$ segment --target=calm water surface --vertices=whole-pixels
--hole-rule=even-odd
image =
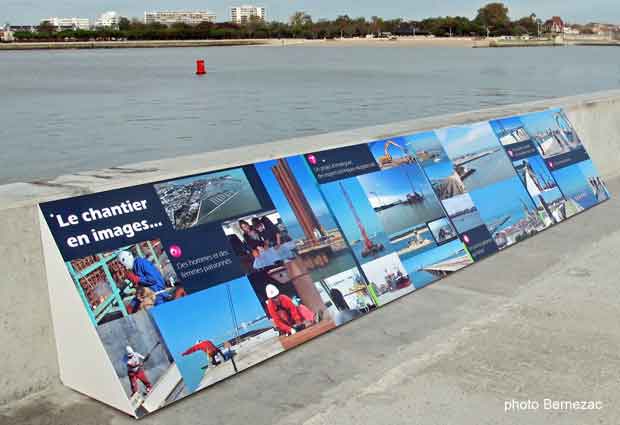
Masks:
[[[150,49],[71,51],[0,52],[0,137],[2,148],[0,159],[0,183],[46,178],[61,174],[238,146],[254,145],[281,139],[499,105],[615,88],[620,85],[620,56],[617,49],[601,47],[533,48],[517,49],[326,47],[224,47],[218,48]],[[193,76],[196,58],[206,58],[209,74],[205,79]]]

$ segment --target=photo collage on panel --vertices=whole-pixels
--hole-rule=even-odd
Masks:
[[[173,180],[141,188],[142,198],[148,198],[148,205],[156,225],[158,238],[144,241],[66,261],[68,270],[118,376],[138,416],[144,415],[274,355],[284,349],[247,277],[221,224],[228,220],[273,210],[273,206],[252,165]],[[91,207],[89,211],[98,211],[104,221],[116,211]],[[87,205],[96,205],[98,201],[91,199]],[[115,195],[124,199],[131,195]],[[100,238],[111,236],[101,233]]]
[[[465,126],[448,128],[436,131],[449,157],[462,168],[464,186],[477,209],[480,217],[491,235],[498,249],[503,249],[533,235],[549,226],[551,222],[542,217],[516,172],[510,160],[489,123],[485,122]]]
[[[561,109],[532,114],[443,129],[269,161],[155,183],[42,204],[42,210],[56,240],[72,280],[137,416],[142,416],[337,327],[529,237],[609,198],[609,193],[575,131]],[[54,217],[80,210],[83,223],[72,227]],[[142,217],[132,224],[126,224],[128,214]]]
[[[345,153],[336,150],[306,155],[317,176],[320,180],[324,169],[342,169],[337,179],[333,178],[334,170],[320,185],[321,191],[339,225],[380,305],[384,304],[424,286],[473,262],[460,240],[452,223],[448,218],[411,149],[402,138],[355,146],[358,152],[351,156],[350,146]],[[358,158],[352,163],[346,159],[352,157]]]
[[[471,179],[477,170],[468,165],[474,157],[460,157],[455,155],[454,159],[449,156],[436,132],[426,132],[403,137],[403,144],[411,151],[423,170],[443,208],[447,216],[445,220],[451,222],[453,228],[459,235],[472,259],[478,260],[488,256],[497,251],[497,246],[484,223],[477,205],[475,205],[470,192],[470,188],[475,186],[471,184]],[[458,137],[456,133],[450,137]]]
[[[553,212],[558,221],[572,216],[608,199],[609,193],[584,147],[582,142],[563,111],[559,109],[545,111],[517,117],[521,122],[525,131],[535,146],[542,161],[546,167],[546,173],[550,173],[562,195],[561,201],[555,202]]]
[[[186,297],[151,309],[150,313],[178,368],[189,393],[198,391],[283,351],[285,347],[276,328],[277,319],[267,310],[249,278],[251,269],[257,267],[262,270],[269,265],[283,266],[294,254],[294,248],[272,202],[253,165],[155,184],[155,189],[176,232],[168,237],[169,251],[177,257],[173,263],[184,281]],[[244,231],[256,238],[245,237]]]

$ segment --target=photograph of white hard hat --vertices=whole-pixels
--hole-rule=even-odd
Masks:
[[[266,294],[269,299],[271,299],[276,297],[279,295],[279,291],[277,287],[276,286],[272,284],[268,284],[266,287]]]
[[[133,270],[134,261],[134,257],[132,253],[128,251],[123,251],[117,256],[122,265],[129,270]]]

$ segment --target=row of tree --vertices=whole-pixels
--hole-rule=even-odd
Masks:
[[[121,19],[119,26],[114,29],[70,30],[57,31],[49,22],[43,22],[35,32],[15,32],[16,39],[24,41],[99,40],[122,39],[139,40],[233,39],[248,38],[305,38],[309,39],[347,37],[363,37],[370,34],[421,35],[431,35],[439,37],[452,36],[487,36],[537,34],[539,26],[536,20],[531,17],[526,17],[513,21],[509,18],[508,9],[503,3],[490,3],[479,9],[476,17],[472,20],[466,17],[446,17],[430,18],[419,21],[404,21],[400,19],[385,20],[376,16],[368,20],[364,18],[353,18],[343,15],[334,20],[322,20],[314,21],[311,16],[304,12],[296,12],[287,23],[277,22],[264,22],[254,18],[244,25],[204,22],[194,27],[181,23],[170,26],[159,24],[145,24],[138,20]]]

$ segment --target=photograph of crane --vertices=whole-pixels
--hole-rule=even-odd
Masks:
[[[357,177],[369,200],[389,237],[393,250],[402,257],[406,257],[435,246],[435,242],[428,227],[427,223],[445,216],[443,209],[424,173],[416,162],[380,171],[362,175]]]
[[[355,256],[360,263],[365,263],[393,251],[390,241],[377,214],[363,188],[355,177],[321,185],[321,190],[332,212],[336,218]]]
[[[415,163],[416,160],[413,154],[401,138],[395,138],[369,143],[369,148],[376,161],[381,169],[385,170],[405,164],[410,164]]]

